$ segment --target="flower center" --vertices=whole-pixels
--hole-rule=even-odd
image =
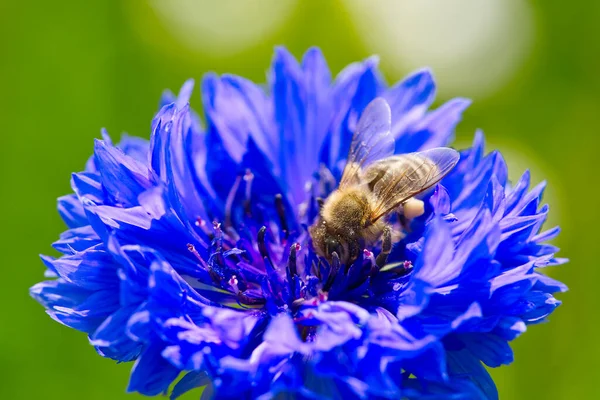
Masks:
[[[385,264],[389,250],[379,249],[377,257],[372,250],[365,249],[349,264],[343,264],[335,252],[328,260],[318,256],[313,250],[306,226],[300,227],[295,219],[291,228],[286,202],[281,194],[274,194],[270,205],[265,205],[264,197],[259,201],[253,197],[252,187],[255,177],[249,169],[236,178],[225,201],[223,224],[215,220],[212,225],[199,217],[194,224],[210,243],[201,246],[188,243],[187,247],[207,276],[192,285],[199,293],[215,303],[232,308],[260,308],[271,314],[291,310],[300,325],[306,322],[306,314],[298,311],[317,307],[326,300],[341,300],[363,304],[375,298],[378,292],[387,292],[403,286],[402,279],[411,269],[410,263],[400,263],[382,268]],[[316,184],[308,185],[309,200],[299,208],[300,217],[308,226],[318,214],[319,195],[327,195],[335,186],[322,183],[335,183],[333,176],[320,171]],[[379,289],[378,285],[397,286]]]

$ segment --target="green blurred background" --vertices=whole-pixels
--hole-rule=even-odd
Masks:
[[[559,298],[565,302],[552,316],[550,324],[535,326],[514,342],[516,363],[493,371],[502,399],[600,399],[598,327],[600,269],[596,260],[599,218],[597,173],[600,117],[600,2],[518,1],[342,1],[205,1],[5,1],[0,2],[0,121],[1,233],[3,277],[0,287],[0,398],[134,399],[142,396],[125,393],[130,365],[120,365],[97,356],[84,335],[53,322],[28,295],[28,288],[44,277],[38,253],[52,253],[50,245],[64,228],[54,206],[56,197],[68,193],[70,172],[81,170],[101,127],[107,127],[114,137],[124,131],[146,137],[163,87],[176,90],[189,77],[199,79],[205,71],[232,72],[263,82],[274,44],[285,44],[298,56],[310,45],[320,45],[335,73],[348,63],[378,52],[388,82],[396,81],[416,66],[432,65],[441,85],[438,103],[456,95],[474,98],[457,132],[458,144],[468,144],[476,127],[485,129],[489,151],[497,147],[506,154],[513,178],[531,167],[535,180],[549,179],[550,187],[546,198],[552,209],[552,223],[559,223],[564,229],[556,243],[572,262],[549,273],[568,284],[571,290]],[[199,107],[198,90],[192,102]]]

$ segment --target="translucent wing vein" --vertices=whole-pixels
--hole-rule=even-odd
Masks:
[[[391,211],[410,198],[432,187],[451,171],[458,161],[459,153],[453,149],[445,148],[437,148],[426,151],[390,157],[377,161],[365,169],[361,180],[369,185],[376,199],[370,221],[374,222]]]
[[[375,98],[365,109],[359,121],[351,143],[347,160],[339,186],[342,188],[359,183],[358,179],[362,169],[375,161],[393,154],[395,142],[393,137],[390,132],[391,126],[391,112],[389,106],[386,101],[381,98]]]

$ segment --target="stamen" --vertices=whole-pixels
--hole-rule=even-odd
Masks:
[[[376,260],[374,256],[374,253],[364,248],[363,253],[363,259],[368,262],[370,263],[369,275],[372,277],[376,275],[379,270]]]
[[[206,262],[201,256],[195,248],[195,247],[193,244],[189,243],[187,245],[188,250],[193,254],[202,265],[205,269],[209,267],[208,266]]]
[[[301,246],[297,243],[296,243],[291,246],[290,253],[288,260],[288,268],[291,277],[297,275],[297,262],[296,257],[297,253],[301,248]]]
[[[221,278],[219,274],[207,263],[206,263],[198,252],[193,244],[188,243],[187,246],[188,249],[200,262],[205,271],[206,271],[210,274],[209,275],[215,284],[220,286],[221,284]]]
[[[375,261],[375,265],[380,269],[386,264],[388,256],[389,255],[382,252],[380,253],[379,253]]]
[[[221,240],[223,236],[223,232],[221,228],[221,222],[220,224],[217,220],[213,221],[213,227],[216,239]]]
[[[231,226],[231,216],[233,203],[239,187],[242,178],[241,175],[238,175],[227,197],[225,205],[225,226]]]
[[[308,312],[306,315],[299,317],[294,318],[294,322],[296,323],[300,323],[306,321],[306,320],[310,320],[314,318],[314,314],[312,312]]]
[[[238,281],[236,276],[234,275],[232,275],[228,282],[236,294],[239,294],[240,290],[238,286]]]
[[[197,217],[195,222],[194,225],[200,228],[204,234],[206,234],[210,240],[214,239],[214,232],[210,231],[205,220],[204,221],[201,217]]]
[[[328,293],[324,291],[320,290],[318,293],[318,298],[317,296],[318,301],[323,302],[327,301],[328,299]]]
[[[275,206],[280,222],[281,227],[284,234],[284,239],[285,237],[286,241],[289,236],[289,232],[288,225],[285,214],[285,209],[282,195],[278,193],[275,197]]]
[[[238,298],[240,303],[248,305],[261,305],[265,303],[265,301],[263,298],[251,297],[240,291],[240,292],[237,293]]]
[[[266,232],[266,226],[262,226],[258,232],[257,236],[257,240],[259,251],[262,257],[268,257],[269,255],[266,246],[266,242],[265,238]]]
[[[243,178],[246,184],[245,191],[245,199],[243,205],[244,211],[246,215],[246,216],[250,217],[252,216],[251,209],[250,204],[251,206],[251,197],[252,185],[254,177],[252,173],[248,168]]]
[[[305,301],[305,299],[303,298],[298,298],[292,302],[292,307],[294,308],[298,307],[304,303]]]

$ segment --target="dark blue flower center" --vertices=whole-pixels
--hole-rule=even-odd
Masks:
[[[197,259],[201,268],[205,270],[210,280],[210,285],[201,285],[195,288],[202,294],[219,305],[235,308],[259,308],[273,315],[290,310],[300,326],[311,323],[306,311],[328,300],[343,300],[366,306],[385,306],[394,296],[407,282],[413,264],[403,259],[404,251],[394,256],[399,262],[386,265],[387,256],[382,253],[379,247],[363,250],[354,261],[344,265],[336,253],[328,260],[318,256],[313,250],[307,226],[314,221],[318,213],[319,201],[335,189],[335,177],[323,167],[312,184],[308,186],[308,200],[298,207],[298,217],[287,208],[285,196],[275,194],[267,205],[263,199],[257,202],[252,196],[251,186],[255,175],[248,169],[235,180],[225,202],[223,223],[216,221],[211,223],[198,219],[195,224],[211,241],[207,262],[192,244],[188,244],[188,249]]]

